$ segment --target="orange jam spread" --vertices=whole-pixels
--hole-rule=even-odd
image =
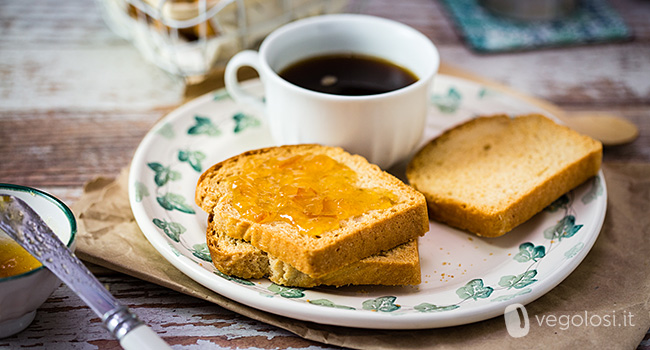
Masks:
[[[0,231],[0,278],[8,277],[21,274],[32,270],[41,266],[40,262],[31,255],[17,243],[3,233],[5,232]]]
[[[362,188],[357,185],[357,173],[345,165],[325,155],[315,154],[302,154],[283,159],[249,159],[241,173],[226,180],[232,191],[232,203],[243,218],[259,223],[285,222],[297,227],[300,232],[316,235],[338,228],[341,221],[375,209],[385,209],[391,207],[397,200],[397,196],[386,189],[378,188]]]

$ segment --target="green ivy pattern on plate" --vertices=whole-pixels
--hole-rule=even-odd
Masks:
[[[224,274],[218,270],[214,270],[215,275],[216,275],[229,281],[248,286],[255,286],[255,284],[245,279],[235,277]]]
[[[476,301],[479,298],[487,298],[491,295],[494,290],[493,287],[485,286],[482,279],[473,279],[467,283],[464,287],[457,289],[456,293],[463,301],[467,300],[472,299]]]
[[[182,150],[179,150],[178,156],[178,160],[182,162],[187,162],[191,167],[195,171],[200,173],[202,170],[202,166],[201,162],[206,158],[206,154],[200,151]]]
[[[336,304],[331,301],[327,299],[318,299],[316,300],[309,300],[308,302],[311,304],[328,307],[333,308],[344,309],[351,310],[355,310],[355,308],[349,306],[341,305]]]
[[[397,297],[393,296],[378,297],[380,298],[369,299],[363,302],[362,305],[364,310],[376,311],[385,312],[392,312],[400,309],[402,306],[395,304]]]
[[[144,197],[148,197],[150,195],[147,187],[141,182],[138,181],[134,183],[135,193],[136,199],[135,197],[136,202],[140,202],[142,201]]]
[[[168,236],[172,241],[176,242],[180,242],[180,235],[186,231],[186,228],[182,224],[175,222],[167,222],[167,221],[155,218],[152,222]]]
[[[187,133],[190,135],[206,135],[211,137],[215,137],[221,135],[221,130],[214,124],[210,118],[196,115],[195,117],[195,124],[188,129]]]
[[[584,195],[581,199],[582,203],[586,205],[594,201],[598,197],[603,195],[604,191],[602,183],[600,177],[595,177],[592,182],[590,189],[587,194]]]
[[[545,255],[545,247],[542,245],[536,246],[530,242],[524,242],[519,247],[519,252],[515,255],[514,260],[521,262],[526,262],[531,260],[535,262],[539,259],[543,258]]]
[[[408,292],[402,295],[389,293],[364,297],[364,293],[357,293],[353,303],[339,302],[346,299],[337,297],[338,291],[345,291],[346,287],[334,290],[318,288],[308,289],[284,287],[265,280],[249,280],[225,275],[212,266],[209,250],[205,242],[187,238],[189,230],[184,224],[188,218],[204,213],[193,204],[193,193],[178,191],[178,184],[198,176],[211,164],[210,154],[214,150],[204,144],[224,139],[237,140],[249,131],[265,129],[265,123],[255,115],[245,110],[233,110],[227,115],[216,116],[210,111],[219,109],[215,107],[194,113],[179,121],[160,123],[150,135],[173,145],[173,150],[145,160],[145,176],[131,183],[133,199],[139,205],[149,203],[158,207],[157,214],[149,219],[155,230],[166,238],[168,247],[176,258],[189,260],[212,272],[212,276],[238,287],[252,290],[260,296],[272,300],[281,299],[344,312],[363,312],[389,315],[434,314],[442,315],[478,305],[505,303],[534,294],[536,286],[544,277],[543,271],[548,257],[560,255],[566,262],[583,255],[586,246],[584,240],[585,224],[574,203],[575,191],[570,192],[556,200],[543,211],[545,225],[534,238],[519,242],[507,252],[510,262],[506,270],[454,281],[453,287],[436,294],[436,298],[408,299]],[[448,118],[445,125],[456,124],[476,115],[502,112],[504,95],[488,88],[474,84],[468,88],[466,81],[447,78],[430,95],[431,108],[438,113],[433,116]],[[599,205],[606,194],[601,176],[596,176],[585,185],[588,189],[580,192],[579,205],[583,208]],[[224,89],[213,93],[209,102],[214,104],[233,103]],[[528,108],[524,105],[509,105],[507,100],[504,105],[512,109],[512,115]]]
[[[283,286],[275,284],[271,284],[267,289],[273,293],[281,296],[285,298],[301,298],[305,296],[304,289],[300,288],[295,288]]]
[[[199,244],[194,244],[192,247],[192,254],[196,257],[204,261],[208,262],[212,262],[211,256],[208,248],[207,243],[201,243]]]
[[[420,312],[435,312],[450,311],[459,308],[460,306],[456,304],[444,306],[438,306],[433,304],[427,303],[422,303],[420,304],[415,306],[414,309]]]
[[[164,124],[158,129],[157,134],[158,134],[169,140],[174,139],[175,135],[172,125],[171,125],[167,123],[165,124]]]
[[[454,87],[450,87],[446,94],[433,94],[431,98],[432,104],[437,107],[440,112],[448,114],[452,114],[457,110],[460,105],[462,101],[462,94]]]

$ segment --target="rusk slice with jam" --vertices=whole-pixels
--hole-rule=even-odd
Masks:
[[[390,286],[411,285],[418,285],[421,281],[421,276],[417,240],[412,240],[398,246],[352,263],[318,278],[314,278],[299,271],[290,265],[240,239],[235,239],[216,230],[212,215],[208,220],[207,241],[213,264],[223,273],[228,275],[246,279],[267,277],[273,283],[286,286],[308,288],[321,285],[338,287],[350,285],[386,285]]]
[[[213,216],[214,231],[246,242],[313,278],[318,278],[352,263],[395,247],[425,234],[429,227],[426,202],[423,195],[360,156],[347,153],[342,148],[303,144],[267,148],[246,152],[216,164],[202,174],[197,185],[195,201],[202,209]],[[353,187],[365,190],[379,189],[390,194],[392,204],[388,208],[371,209],[337,222],[336,228],[313,234],[302,231],[295,225],[284,221],[259,222],[244,216],[233,204],[233,186],[230,180],[244,174],[252,162],[260,166],[266,163],[289,159],[296,156],[324,155],[355,173]],[[310,177],[312,182],[327,181],[325,173],[317,169],[301,176]]]

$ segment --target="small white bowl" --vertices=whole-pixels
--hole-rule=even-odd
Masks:
[[[21,274],[8,277],[0,278],[0,338],[7,337],[23,330],[28,327],[35,317],[36,311],[47,299],[54,290],[60,286],[60,280],[45,267],[41,266],[33,270]],[[69,249],[74,249],[76,233],[76,221],[72,212],[64,203],[52,196],[39,190],[23,186],[7,184],[0,184],[0,195],[12,195],[25,201],[51,228],[60,240],[66,244]]]

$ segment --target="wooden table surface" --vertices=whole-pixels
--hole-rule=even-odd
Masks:
[[[51,193],[71,205],[81,196],[84,183],[100,175],[114,177],[129,163],[139,142],[157,120],[183,102],[184,83],[147,63],[132,45],[112,33],[103,22],[97,3],[83,0],[3,0],[0,4],[0,182],[36,187]],[[468,49],[455,31],[441,4],[435,0],[362,0],[356,3],[361,12],[399,20],[421,30],[438,45],[443,61],[553,102],[568,110],[614,112],[635,123],[640,129],[640,136],[633,144],[605,148],[603,161],[650,162],[650,2],[637,0],[610,1],[635,33],[634,40],[622,43],[488,55],[477,54]],[[331,347],[300,338],[290,333],[239,315],[212,304],[108,270],[94,267],[94,271],[120,301],[128,305],[177,349],[216,348],[279,348],[314,349]],[[40,309],[34,322],[26,331],[0,341],[0,348],[111,349],[120,347],[101,326],[98,318],[65,286],[61,286]],[[638,348],[650,350],[650,341],[647,336]]]

